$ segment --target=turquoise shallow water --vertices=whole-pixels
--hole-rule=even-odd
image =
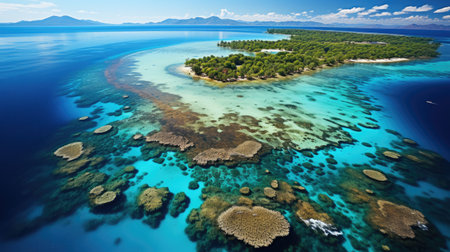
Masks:
[[[410,246],[373,230],[367,220],[368,205],[352,202],[348,187],[373,190],[377,197],[420,210],[437,229],[430,225],[431,232],[450,233],[448,217],[442,216],[450,196],[448,163],[444,163],[444,172],[430,171],[405,159],[398,163],[387,160],[380,153],[386,148],[400,152],[404,155],[419,150],[400,143],[403,136],[418,141],[420,148],[434,151],[448,159],[449,154],[444,141],[437,140],[399,115],[389,91],[412,82],[426,84],[437,82],[450,83],[449,45],[445,44],[441,47],[442,57],[428,61],[373,65],[355,64],[324,70],[287,80],[220,88],[184,75],[179,68],[186,58],[228,54],[233,52],[216,47],[216,42],[223,39],[276,39],[280,37],[260,33],[218,32],[169,32],[114,34],[116,43],[139,40],[164,41],[154,46],[119,52],[91,63],[64,78],[54,105],[57,116],[63,122],[49,137],[37,155],[42,160],[28,180],[29,190],[34,190],[38,185],[47,184],[36,191],[17,213],[30,221],[39,220],[37,226],[29,229],[34,231],[19,238],[3,241],[0,245],[1,251],[86,250],[102,250],[128,251],[132,250],[169,251],[204,249],[208,250],[214,247],[231,248],[211,232],[196,240],[185,234],[186,220],[192,211],[200,208],[206,197],[218,196],[232,202],[241,186],[249,186],[258,196],[258,187],[268,186],[268,181],[275,179],[301,184],[309,192],[294,194],[300,199],[316,203],[315,207],[331,215],[343,236],[336,241],[324,236],[320,230],[316,232],[295,218],[295,206],[266,204],[283,213],[291,221],[292,235],[278,244],[282,249],[292,245],[320,251],[326,248],[338,250],[364,250],[357,245],[378,251],[380,244],[387,244],[396,249],[404,249]],[[182,125],[207,137],[220,137],[222,132],[236,128],[235,134],[243,134],[263,144],[268,151],[258,162],[213,166],[206,168],[195,166],[188,168],[189,153],[185,155],[174,149],[164,149],[157,155],[149,157],[149,150],[133,143],[130,138],[138,132],[144,134],[174,126],[170,124],[169,111],[177,118],[195,114],[198,120],[182,120]],[[112,177],[127,165],[133,165],[138,171],[133,178],[128,178],[128,188],[122,189],[125,200],[120,210],[109,214],[93,213],[87,203],[86,195],[90,188],[81,188],[69,195],[58,191],[69,180],[50,174],[59,165],[51,154],[57,147],[78,139],[95,147],[93,156],[108,159],[101,166],[89,167],[85,171],[106,173]],[[167,214],[156,229],[134,217],[134,207],[143,184],[167,188],[174,194],[184,191],[190,199],[189,207],[176,218]],[[360,175],[365,166],[384,172],[391,182],[382,186]],[[107,124],[113,125],[115,130],[103,136],[93,136],[92,130]],[[55,212],[43,210],[51,200],[64,210]],[[427,241],[420,241],[431,252],[444,244]],[[331,207],[319,199],[322,193],[330,197],[335,206]],[[72,45],[65,50],[85,48],[85,40],[81,43]],[[100,44],[105,43],[102,34],[95,34],[95,41]],[[198,181],[199,189],[188,189],[190,181]],[[84,115],[92,117],[86,124],[76,119]],[[237,249],[245,249],[241,241],[231,240],[230,245],[238,244]],[[369,122],[378,125],[376,130],[361,125]],[[108,70],[114,73],[114,81],[106,78]],[[337,214],[344,214],[351,224],[342,224],[344,218]],[[82,202],[74,206],[66,202],[72,200]],[[268,178],[264,173],[265,169],[272,171]],[[264,203],[256,195],[253,201]],[[55,217],[41,220],[39,216]],[[150,152],[157,152],[159,148],[153,147]],[[419,195],[434,202],[434,206]],[[215,129],[217,133],[210,133],[209,128]],[[210,186],[221,190],[213,191]]]

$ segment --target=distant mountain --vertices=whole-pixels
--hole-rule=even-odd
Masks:
[[[159,22],[152,22],[144,24],[138,23],[125,23],[121,25],[128,26],[162,25],[209,25],[232,26],[254,26],[277,27],[325,27],[360,28],[391,29],[409,29],[432,30],[450,30],[450,26],[433,24],[423,25],[412,24],[407,26],[370,24],[342,24],[340,23],[326,24],[310,21],[286,21],[282,22],[272,21],[247,21],[227,19],[222,19],[216,16],[212,16],[207,18],[199,17],[187,19],[169,19]],[[105,23],[89,20],[82,20],[67,16],[52,16],[41,20],[29,21],[22,21],[15,23],[0,23],[1,26],[92,26],[111,25]]]
[[[216,16],[210,16],[212,17],[205,18],[199,17],[187,19],[167,19],[163,21],[154,23],[154,22],[147,24],[158,25],[207,25],[240,26],[282,26],[313,27],[324,26],[324,24],[316,22],[309,22],[289,21],[285,22],[265,21],[257,21],[251,22],[239,20],[226,19],[222,19]]]
[[[242,25],[243,23],[239,21],[228,19],[222,19],[218,17],[214,16],[210,16],[212,17],[205,18],[199,17],[187,19],[167,19],[161,22],[155,23],[147,23],[150,24],[171,25]]]
[[[405,29],[410,29],[427,30],[449,30],[450,32],[450,26],[443,25],[431,24],[427,25],[423,25],[411,24],[412,25],[402,26],[398,28]]]
[[[41,20],[29,21],[22,21],[15,23],[3,23],[3,25],[22,26],[89,26],[100,25],[104,25],[106,24],[100,22],[89,20],[81,20],[68,16],[52,16]]]
[[[286,21],[282,22],[270,21],[262,21],[246,22],[242,21],[247,25],[260,26],[278,26],[297,27],[322,27],[326,26],[325,24],[317,22],[309,21]]]

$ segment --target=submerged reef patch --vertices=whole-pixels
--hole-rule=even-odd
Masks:
[[[370,214],[369,219],[373,224],[379,228],[381,232],[385,232],[392,235],[396,235],[402,238],[414,238],[415,236],[414,232],[412,228],[414,226],[418,227],[423,230],[428,230],[427,226],[428,222],[422,213],[416,210],[414,210],[402,205],[398,205],[388,201],[382,200],[377,200],[377,207],[372,209]]]
[[[259,206],[255,206],[251,208],[239,206],[234,206],[221,213],[217,220],[220,228],[226,233],[235,237],[256,248],[269,246],[277,236],[287,236],[289,233],[289,228],[290,226],[287,220],[278,212],[267,209]]]
[[[181,151],[184,151],[190,147],[194,146],[194,143],[190,142],[186,137],[175,135],[171,132],[158,132],[156,133],[146,137],[146,142],[157,142],[163,145],[175,146],[180,148]]]
[[[363,172],[366,176],[372,179],[380,182],[384,182],[388,180],[386,176],[381,172],[374,170],[368,169],[364,169]]]
[[[97,134],[104,134],[110,131],[113,127],[114,126],[109,125],[105,125],[103,126],[98,128],[94,130],[94,133]]]
[[[139,195],[138,200],[138,206],[142,207],[146,213],[151,213],[156,211],[163,207],[163,204],[167,201],[169,193],[169,192],[168,188],[161,188],[151,187],[146,189]]]
[[[54,155],[68,160],[66,161],[71,161],[76,159],[80,157],[83,153],[83,143],[81,142],[74,142],[61,147],[57,149],[54,153]]]
[[[192,159],[201,165],[205,165],[209,163],[213,163],[220,160],[227,161],[231,160],[235,157],[252,158],[260,150],[262,146],[260,143],[253,141],[245,141],[234,148],[226,149],[222,148],[220,149],[212,148],[207,150],[200,153]]]

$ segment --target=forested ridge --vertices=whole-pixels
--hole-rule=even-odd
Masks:
[[[290,35],[290,38],[276,41],[255,40],[235,41],[228,42],[220,41],[217,46],[257,53],[253,56],[247,56],[241,53],[223,57],[209,56],[197,59],[188,59],[184,65],[191,67],[196,75],[208,77],[215,80],[226,82],[235,81],[240,78],[249,80],[256,79],[263,79],[289,75],[308,70],[313,70],[323,65],[332,66],[339,64],[351,59],[375,59],[398,58],[413,58],[434,57],[438,56],[437,50],[440,44],[435,42],[430,38],[357,33],[291,29],[269,29],[267,33]],[[282,50],[275,54],[260,51],[264,49]]]

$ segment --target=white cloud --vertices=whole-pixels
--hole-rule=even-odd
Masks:
[[[371,15],[359,16],[361,15],[345,15],[343,18],[342,15],[337,15],[337,13],[333,13],[329,14],[316,16],[310,20],[320,22],[327,24],[334,23],[357,24],[371,24],[394,25],[401,25],[418,24],[422,25],[436,23],[434,24],[439,24],[450,25],[449,21],[450,17],[446,19],[432,18],[425,16],[417,15],[413,15],[406,17],[400,17],[392,16],[392,13],[388,12],[382,12],[378,13],[375,13]]]
[[[0,3],[0,12],[20,10],[20,11],[25,10],[38,9],[42,9],[54,7],[57,6],[53,3],[49,2],[38,2],[40,3],[26,4],[4,3]]]
[[[430,24],[448,24],[448,22],[443,21],[437,18],[430,18],[429,16],[415,15],[411,15],[413,16],[403,17],[395,17],[387,19],[388,23],[391,24],[400,25],[417,24],[421,25]]]
[[[339,12],[336,14],[340,14],[340,15],[344,16],[348,14],[352,14],[360,12],[364,10],[366,8],[358,7],[354,7],[350,9],[339,9]]]
[[[433,7],[427,4],[424,5],[420,7],[412,6],[408,6],[406,7],[401,11],[406,12],[424,12],[429,11],[433,9]]]
[[[435,11],[433,12],[436,13],[444,13],[450,11],[450,6],[446,6],[448,7],[445,7],[438,9]]]
[[[338,9],[339,11],[335,13],[321,15],[316,16],[311,20],[319,22],[328,23],[339,22],[344,19],[347,19],[349,14],[355,14],[365,10],[365,8],[359,7],[354,7],[350,9]]]
[[[445,19],[450,19],[450,15],[446,15],[441,18]]]
[[[409,12],[424,12],[429,11],[433,9],[433,7],[427,4],[424,5],[420,7],[414,6],[408,6],[404,8],[403,9],[402,11],[398,11],[393,13],[395,15],[400,15],[405,14]]]
[[[389,16],[393,15],[389,12],[380,12],[382,13],[377,13],[370,16],[372,17],[378,17]]]
[[[287,14],[283,14],[272,12],[264,13],[238,14],[228,9],[222,9],[215,13],[211,13],[210,16],[217,16],[223,18],[246,21],[276,21],[280,22],[285,21],[312,21],[321,22],[325,24],[335,23],[356,24],[373,24],[396,25],[423,24],[428,24],[432,23],[441,24],[449,24],[450,18],[431,18],[427,16],[411,15],[404,17],[393,16],[393,13],[381,10],[389,9],[387,5],[382,5],[378,6],[375,6],[368,10],[374,9],[377,10],[369,15],[360,16],[359,13],[360,13],[366,10],[361,7],[356,7],[345,9],[339,9],[335,12],[331,13],[314,16],[313,15],[312,11],[304,11],[292,12]],[[164,19],[168,17],[154,17]],[[172,17],[175,18],[188,18],[186,17]]]
[[[221,17],[230,16],[234,15],[234,13],[229,11],[226,9],[221,9],[220,14],[219,16]]]
[[[376,10],[384,10],[388,9],[389,5],[388,4],[384,4],[384,5],[379,6],[375,6],[371,9]]]
[[[219,17],[222,18],[232,19],[246,21],[280,21],[278,22],[287,21],[300,21],[300,16],[304,16],[308,13],[304,12],[300,13],[280,14],[273,12],[264,13],[246,14],[237,14],[233,12],[226,9],[221,9],[220,12]]]
[[[365,16],[378,11],[379,10],[385,10],[390,6],[387,4],[383,4],[385,5],[375,6],[368,10],[367,11],[358,13],[358,16]]]

